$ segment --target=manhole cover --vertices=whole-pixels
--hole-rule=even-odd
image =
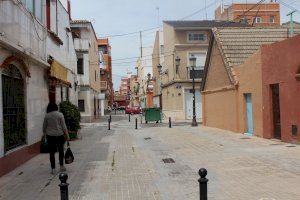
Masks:
[[[166,158],[161,160],[165,163],[175,163],[175,161],[171,158]]]
[[[248,137],[244,137],[239,139],[244,139],[244,140],[248,139],[252,139]]]
[[[150,137],[147,137],[143,139],[148,140],[153,139]]]
[[[297,147],[293,145],[288,145],[290,146],[285,146],[288,147]]]

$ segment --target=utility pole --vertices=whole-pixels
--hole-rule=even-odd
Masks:
[[[140,41],[141,55],[141,59],[143,56],[143,52],[142,39],[142,31],[140,31]]]
[[[290,12],[286,15],[289,16],[290,16],[290,37],[293,37],[294,35],[294,25],[293,16],[296,11],[297,10],[295,10]]]

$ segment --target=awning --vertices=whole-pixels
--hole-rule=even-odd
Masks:
[[[71,84],[68,80],[68,69],[58,62],[59,61],[53,60],[51,64],[50,73],[51,78],[53,78],[57,80],[59,80],[57,81],[63,84],[67,84],[65,85],[71,86]]]

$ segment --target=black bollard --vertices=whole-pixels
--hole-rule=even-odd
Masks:
[[[172,128],[171,119],[171,117],[169,117],[169,128]]]
[[[59,178],[61,182],[59,185],[60,189],[61,196],[61,200],[69,200],[68,192],[68,188],[69,184],[67,183],[68,175],[65,173],[60,173],[59,176]]]
[[[112,121],[112,116],[110,114],[109,120]]]
[[[116,114],[117,109],[115,107],[115,116]]]
[[[111,130],[110,126],[111,122],[111,119],[108,119],[108,130]]]
[[[208,179],[206,178],[207,172],[207,170],[203,168],[202,167],[199,171],[200,179],[198,180],[199,184],[200,192],[200,200],[207,200],[207,185]]]
[[[128,117],[129,123],[131,121],[130,118],[130,112],[128,115],[129,119]]]
[[[139,119],[135,118],[135,129],[138,129],[137,124],[138,124],[138,120]]]

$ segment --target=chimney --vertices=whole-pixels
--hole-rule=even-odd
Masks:
[[[71,5],[70,0],[67,0],[67,9],[69,16],[69,20],[71,20]]]

